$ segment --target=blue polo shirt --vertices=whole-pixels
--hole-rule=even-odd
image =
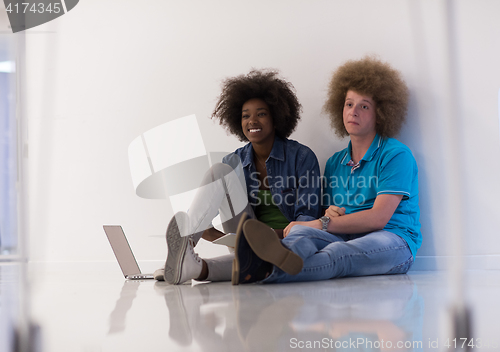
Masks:
[[[377,134],[367,152],[358,164],[354,165],[351,159],[351,141],[346,149],[336,153],[327,161],[323,181],[323,208],[332,205],[346,208],[346,214],[353,213],[372,208],[376,197],[381,194],[388,194],[403,195],[402,199],[394,213],[384,229],[400,236],[406,241],[414,257],[422,242],[422,238],[420,230],[418,196],[418,170],[416,162],[409,148],[394,138],[382,138]]]

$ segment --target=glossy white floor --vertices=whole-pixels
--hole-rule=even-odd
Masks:
[[[442,272],[411,272],[407,275],[348,278],[320,282],[273,285],[250,285],[232,286],[228,283],[203,283],[175,286],[153,281],[124,281],[116,267],[106,263],[99,268],[76,269],[68,265],[61,265],[50,270],[30,269],[31,282],[30,287],[32,318],[40,325],[42,339],[38,344],[42,352],[93,351],[284,351],[292,350],[361,351],[450,351],[446,344],[454,345],[448,331],[447,308],[450,304],[451,295],[446,274]],[[468,299],[473,312],[473,335],[476,350],[500,351],[500,336],[498,332],[500,285],[500,271],[472,271],[467,273]],[[2,264],[0,268],[0,308],[2,312],[0,339],[6,347],[9,320],[15,320],[15,308],[20,297],[16,292],[19,267],[13,264]]]

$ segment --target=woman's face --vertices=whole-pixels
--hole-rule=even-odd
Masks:
[[[355,91],[349,90],[346,95],[343,112],[343,119],[345,127],[350,136],[367,137],[373,137],[376,133],[376,106],[371,96],[356,93]]]
[[[275,129],[269,107],[262,99],[254,98],[245,102],[242,107],[242,112],[241,125],[244,134],[252,144],[257,144],[274,143]]]

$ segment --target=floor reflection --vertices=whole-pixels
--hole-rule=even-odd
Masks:
[[[110,315],[109,320],[109,328],[108,335],[125,331],[126,321],[126,317],[128,312],[132,306],[133,301],[137,296],[137,292],[141,281],[137,280],[125,280],[121,290],[119,299],[118,299],[114,308]]]
[[[14,311],[12,308],[16,306],[16,302],[15,297],[18,295],[14,292],[16,288],[12,281],[11,275],[10,271],[11,267],[0,265],[0,351],[12,351],[14,331],[14,324],[15,320]]]
[[[16,344],[15,337],[16,331],[23,322],[21,314],[26,309],[25,302],[22,300],[24,296],[21,272],[22,268],[22,264],[0,263],[0,351],[13,351]]]
[[[380,276],[340,279],[318,282],[268,285],[242,285],[234,287],[229,283],[197,283],[193,285],[173,286],[149,280],[142,282],[124,281],[112,265],[101,273],[76,266],[61,265],[45,271],[32,267],[31,302],[32,317],[42,328],[42,339],[37,344],[39,351],[61,352],[72,351],[98,352],[159,351],[177,352],[212,351],[398,351],[439,351],[450,350],[446,343],[451,343],[449,312],[453,288],[445,272],[412,272],[408,275]],[[498,299],[500,295],[500,271],[470,271],[467,275],[467,295],[473,314],[473,333],[475,348],[481,343],[481,350],[497,351],[500,344],[497,321],[500,314]],[[19,317],[18,308],[21,301],[19,287],[19,268],[0,266],[0,351],[10,351],[15,323]]]
[[[172,341],[182,346],[188,346],[195,342],[204,351],[233,351],[241,350],[241,340],[237,330],[236,313],[238,309],[238,302],[233,297],[232,287],[226,283],[222,284],[198,284],[193,286],[187,285],[174,286],[159,282],[154,286],[164,290],[164,297],[168,310],[170,323],[168,335]]]
[[[164,296],[170,320],[168,338],[179,347],[195,346],[201,351],[277,351],[295,349],[299,350],[400,351],[422,351],[423,299],[419,294],[416,285],[407,274],[331,280],[322,282],[273,285],[248,285],[232,286],[227,283],[208,283],[174,286],[161,282],[155,283],[155,290]],[[111,319],[117,328],[124,316],[115,315],[115,320]],[[133,299],[133,295],[121,293],[121,299]]]
[[[305,303],[301,308],[301,312],[292,321],[291,325],[297,336],[292,340],[293,346],[308,348],[320,345],[324,348],[340,350],[351,350],[368,351],[366,350],[417,351],[423,349],[422,329],[423,325],[423,299],[418,293],[417,287],[407,275],[397,275],[393,276],[380,276],[365,278],[357,278],[328,281],[316,286],[316,291],[307,293],[304,297]]]

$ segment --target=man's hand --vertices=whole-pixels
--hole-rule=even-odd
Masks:
[[[325,215],[332,219],[332,218],[340,216],[345,215],[345,209],[344,207],[340,208],[336,206],[333,205],[326,209]]]
[[[319,220],[307,221],[294,221],[289,224],[283,231],[283,238],[287,236],[289,233],[292,227],[296,225],[301,225],[310,227],[318,229],[322,229],[322,224],[320,220],[318,219]],[[326,210],[325,215],[327,216],[331,219],[335,217],[339,217],[340,216],[345,215],[345,208],[340,208],[336,206],[331,206]]]
[[[289,233],[293,226],[297,225],[301,225],[310,227],[318,229],[321,229],[322,227],[321,221],[317,220],[313,220],[311,221],[294,221],[290,223],[289,224],[283,231],[283,238],[285,238]]]

